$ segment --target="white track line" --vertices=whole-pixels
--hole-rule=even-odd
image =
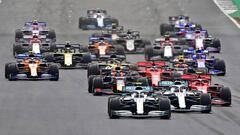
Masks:
[[[224,11],[224,10],[217,1],[218,0],[213,0],[214,2],[219,8],[231,21],[240,29],[240,25],[237,21]]]

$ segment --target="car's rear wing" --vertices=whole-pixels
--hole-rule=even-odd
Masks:
[[[29,27],[33,25],[33,22],[25,22],[24,26],[27,27]],[[48,26],[47,25],[47,23],[45,22],[38,22],[38,25],[44,27]]]
[[[136,66],[143,67],[150,67],[154,66],[163,67],[167,65],[165,61],[155,61],[157,62],[153,61],[154,62],[148,61],[142,61],[135,63],[138,65]]]
[[[169,16],[169,21],[171,22],[175,21],[174,22],[178,20],[180,16],[173,16]],[[190,20],[188,16],[185,16],[181,15],[181,17],[185,18],[184,19],[189,21]]]
[[[202,79],[211,80],[211,75],[205,74],[183,74],[181,77],[181,79],[185,80],[189,80],[189,81],[197,79]]]

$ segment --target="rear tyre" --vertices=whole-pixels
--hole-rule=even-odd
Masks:
[[[222,71],[224,73],[219,74],[220,76],[224,76],[226,73],[226,66],[224,60],[221,60],[217,59],[215,65],[214,64],[214,69]]]
[[[91,92],[95,95],[99,95],[102,93],[96,93],[96,89],[102,89],[104,84],[102,78],[101,77],[97,77],[93,79],[93,87],[92,91],[94,92]]]
[[[154,51],[153,47],[149,46],[148,45],[145,49],[144,54],[145,52],[145,59],[146,61],[150,61],[153,56],[154,58]]]
[[[89,93],[93,93],[93,81],[95,76],[89,76],[88,81],[88,91]]]
[[[91,56],[88,52],[88,54],[83,55],[83,63],[91,63],[92,61]]]
[[[220,53],[221,49],[221,44],[219,39],[214,39],[213,42],[213,47],[219,49],[218,53]]]
[[[21,44],[13,44],[13,56],[15,57],[19,54],[25,53],[24,52],[22,49],[22,48]]]
[[[51,54],[46,54],[44,57],[47,62],[54,62],[54,56]]]
[[[222,105],[223,106],[230,106],[231,104],[231,92],[229,88],[227,87],[223,87],[220,92],[220,98],[226,102],[228,102]]]
[[[90,65],[88,68],[88,77],[91,75],[100,75],[100,71],[99,66],[94,64],[95,65]]]
[[[125,51],[123,47],[121,46],[117,46],[116,48],[115,46],[116,54],[117,55],[125,56]]]
[[[57,65],[51,65],[50,64],[48,73],[52,75],[52,78],[49,80],[54,81],[58,81],[59,79],[59,70]]]
[[[13,81],[17,79],[15,77],[18,73],[18,69],[15,63],[10,63],[9,65],[8,63],[7,69],[4,70],[7,71],[7,76],[6,74],[4,75],[8,77],[9,82],[10,81]]]
[[[21,30],[20,29],[16,29],[15,32],[15,41],[17,42],[21,39],[23,38],[23,34]]]
[[[166,32],[170,32],[173,31],[173,27],[171,25],[167,24],[161,24],[160,27],[160,33],[162,36],[166,34]]]
[[[47,37],[47,38],[53,40],[51,41],[56,42],[56,34],[54,30],[49,30]]]

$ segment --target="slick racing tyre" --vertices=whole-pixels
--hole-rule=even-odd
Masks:
[[[13,81],[17,79],[13,78],[18,74],[18,69],[15,63],[9,63],[6,68],[5,71],[5,78],[7,75],[7,77],[9,81]]]
[[[170,100],[167,98],[160,97],[159,100],[159,110],[161,111],[165,111],[169,114],[162,116],[159,117],[162,119],[170,119],[171,115],[171,107]]]
[[[57,65],[51,65],[50,64],[48,73],[52,75],[52,78],[49,80],[54,81],[58,81],[59,79],[59,70]]]
[[[113,113],[113,112],[117,110],[120,110],[121,109],[121,105],[120,102],[119,97],[109,97],[108,102],[108,114],[110,119],[117,119],[120,117],[116,115]]]
[[[90,65],[88,68],[88,72],[86,73],[88,73],[88,77],[91,75],[100,75],[100,70],[98,65],[92,64],[94,65]]]
[[[98,95],[102,93],[96,93],[96,91],[94,90],[98,89],[102,89],[104,84],[103,81],[104,80],[100,77],[95,77],[93,80],[93,93],[94,95]]]
[[[226,102],[226,103],[222,105],[224,106],[230,106],[231,104],[231,92],[229,88],[227,87],[223,87],[220,92],[220,98]]]
[[[123,47],[122,46],[119,46],[115,47],[116,56],[117,55],[125,56],[125,51]]]
[[[21,39],[23,38],[23,34],[21,30],[20,29],[16,29],[15,32],[15,41],[17,42]]]
[[[209,94],[205,93],[203,93],[200,97],[200,104],[204,106],[208,106],[210,108],[206,110],[203,110],[200,112],[205,113],[210,113],[211,111],[211,98]]]
[[[92,61],[91,54],[89,52],[88,54],[84,54],[82,59],[84,60],[81,62],[86,63],[91,63]]]
[[[47,38],[53,40],[51,41],[56,42],[56,34],[54,30],[49,30],[47,37]]]
[[[173,27],[171,25],[167,24],[161,24],[160,27],[160,34],[163,36],[164,35],[168,32],[169,32],[173,31]]]
[[[221,49],[221,43],[219,39],[214,39],[213,42],[213,47],[219,49],[218,53],[220,53]]]
[[[150,61],[153,56],[154,58],[154,51],[153,47],[149,46],[147,46],[144,51],[145,55],[145,59],[146,61]]]
[[[226,74],[226,66],[224,60],[222,60],[216,59],[216,62],[214,66],[214,69],[219,70],[223,72],[224,73],[218,75],[223,76]]]
[[[93,75],[89,76],[88,81],[88,91],[89,93],[93,93],[94,92],[93,89],[93,81],[95,76],[91,76]]]

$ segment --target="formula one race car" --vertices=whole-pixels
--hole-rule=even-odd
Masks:
[[[54,45],[56,50],[55,52],[43,54],[47,62],[53,62],[57,64],[58,64],[59,68],[66,68],[64,69],[71,68],[87,68],[88,64],[92,62],[92,57],[88,50],[88,48],[82,45],[78,44],[71,44],[67,42],[66,44],[56,44]]]
[[[193,30],[198,29],[202,29],[201,25],[196,23],[190,22],[189,18],[190,17],[181,15],[179,16],[170,16],[169,19],[169,24],[161,24],[160,27],[160,35],[164,35],[168,32],[177,32],[181,29],[183,29],[187,26],[191,29]]]
[[[17,42],[13,44],[13,54],[15,58],[18,54],[28,53],[26,52],[31,52],[37,54],[41,54],[41,53],[54,51],[52,47],[52,44],[50,43],[41,42],[41,41],[37,39],[34,39],[29,42],[31,43],[19,43]]]
[[[188,48],[187,46],[183,45],[178,45],[177,42],[174,41],[168,37],[167,37],[163,40],[157,41],[157,43],[155,39],[155,44],[152,46],[148,46],[146,47],[144,52],[145,54],[145,60],[149,61],[153,59],[156,60],[170,60],[174,58],[174,57],[179,55],[183,53],[184,50]]]
[[[105,31],[101,31],[103,32],[99,32],[91,34],[91,36],[89,38],[89,45],[93,45],[97,42],[100,42],[102,40],[110,42],[112,42],[112,35],[109,33]]]
[[[100,30],[105,29],[111,29],[113,25],[117,26],[119,23],[117,19],[112,17],[108,15],[107,14],[106,10],[98,9],[94,10],[88,10],[87,13],[87,17],[80,17],[79,20],[79,28],[83,30],[95,30],[102,29]]]
[[[170,119],[171,115],[170,101],[167,97],[159,96],[155,94],[152,92],[150,87],[141,87],[131,86],[127,87],[126,85],[125,89],[126,93],[121,96],[113,96],[108,98],[108,114],[110,119],[115,119],[121,117],[158,117],[162,119]]]
[[[139,74],[144,77],[147,77],[150,84],[153,88],[158,88],[159,86],[159,82],[164,80],[168,80],[172,81],[180,78],[181,74],[180,74],[174,70],[175,69],[169,67],[166,62],[162,61],[152,62],[143,61],[141,62],[137,62],[138,69]]]
[[[47,28],[47,23],[45,22],[39,22],[36,20],[35,20],[31,22],[26,22],[23,28],[21,29],[16,29],[15,34],[15,42],[27,42],[32,39],[34,35],[39,37],[39,38],[43,40],[43,39],[47,41],[45,42],[55,42],[56,40],[56,34],[54,30]]]
[[[116,93],[120,93],[124,92],[123,89],[123,87],[130,84],[132,85],[137,83],[145,86],[149,86],[147,78],[138,78],[141,76],[138,74],[134,74],[137,72],[129,71],[129,69],[122,66],[119,66],[112,69],[106,69],[102,70],[101,75],[94,75],[96,76],[91,75],[89,78],[89,93],[93,93],[95,95],[112,94]]]
[[[195,91],[199,91],[203,93],[207,93],[211,94],[212,104],[216,105],[229,106],[231,105],[231,92],[229,88],[224,86],[220,84],[211,84],[211,77],[210,75],[206,75],[190,74],[185,74],[181,76],[181,79],[189,81],[189,86],[190,90]]]
[[[161,90],[163,95],[168,97],[171,101],[171,105],[173,106],[170,108],[174,111],[200,111],[203,113],[210,113],[211,111],[211,98],[209,94],[198,91],[190,90],[188,87],[188,82],[186,81],[161,81],[159,85],[162,87]]]
[[[112,43],[106,40],[102,39],[99,40],[101,41],[95,42],[93,43],[95,44],[89,44],[89,49],[91,53],[92,54],[96,56],[97,58],[102,57],[104,56],[113,54],[118,55],[125,56],[124,48],[120,46],[113,46]]]
[[[184,59],[186,63],[188,63],[190,67],[194,70],[195,73],[202,74],[220,75],[223,76],[226,74],[226,66],[224,60],[221,60],[212,56],[209,59],[208,55],[208,51],[204,50],[198,50],[196,51],[190,48],[191,49],[187,50],[184,51],[186,59]]]
[[[58,65],[46,63],[43,59],[41,59],[42,56],[41,55],[25,54],[19,54],[17,57],[17,61],[15,64],[14,62],[5,64],[5,78],[11,81],[18,80],[31,80],[44,79],[48,79],[54,81],[58,81],[59,77],[59,70],[57,66]]]
[[[121,69],[135,70],[137,70],[137,67],[135,65],[125,61],[125,57],[124,57],[120,55],[110,55],[108,56],[100,57],[95,63],[95,61],[89,64],[88,66],[87,75],[88,77],[92,75],[100,75],[106,70],[111,70],[119,66],[121,67]]]
[[[182,30],[176,34],[182,35],[181,40],[183,42],[189,46],[194,48],[195,49],[204,49],[210,51],[208,52],[219,53],[221,50],[221,44],[219,39],[215,38],[214,39],[211,35],[210,36],[206,30]]]
[[[127,30],[129,31],[119,34],[118,33],[118,38],[114,40],[113,41],[113,42],[115,46],[119,46],[119,45],[124,47],[126,53],[142,53],[144,52],[144,48],[148,45],[151,45],[151,42],[148,40],[147,40],[140,38],[140,33],[141,32],[137,31]]]

